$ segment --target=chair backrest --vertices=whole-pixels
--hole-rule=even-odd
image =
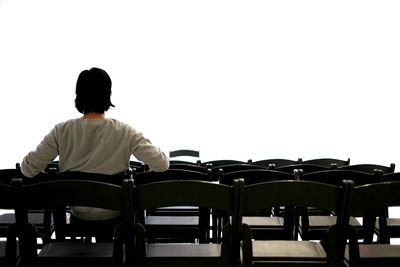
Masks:
[[[301,164],[285,165],[286,166],[271,168],[273,169],[284,172],[293,173],[293,172],[295,169],[302,170],[303,173],[308,173],[318,171],[328,170],[332,168],[320,165],[311,164],[307,164],[299,163]]]
[[[177,169],[193,171],[202,172],[208,173],[206,172],[211,171],[208,167],[200,165],[193,164],[181,163],[170,163],[169,169]]]
[[[218,160],[214,160],[203,162],[201,162],[201,165],[206,166],[210,166],[213,168],[214,168],[227,165],[236,164],[247,164],[247,162],[238,160],[230,159],[220,159]]]
[[[369,173],[353,170],[341,169],[336,169],[326,170],[308,173],[303,174],[298,176],[300,180],[305,180],[317,182],[326,183],[339,186],[341,185],[343,180],[352,180],[355,185],[359,185],[378,182],[382,179],[382,172]]]
[[[316,159],[311,159],[303,161],[302,163],[305,164],[309,164],[320,165],[328,167],[332,166],[332,164],[334,164],[338,167],[349,165],[350,165],[350,158],[349,158],[345,160],[333,158],[314,158]]]
[[[0,169],[0,183],[6,184],[10,184],[11,180],[14,178],[22,178],[24,177],[22,174],[20,169],[14,168],[16,169]]]
[[[172,158],[184,156],[194,157],[199,158],[200,156],[200,152],[196,150],[184,149],[180,149],[182,150],[178,150],[170,151],[169,153],[169,157]]]
[[[41,182],[23,185],[18,190],[18,205],[19,209],[15,212],[25,212],[26,210],[51,208],[59,206],[84,206],[101,208],[113,210],[118,210],[124,213],[125,209],[126,190],[124,189],[133,180],[124,180],[124,185],[116,185],[108,183],[80,179],[77,176],[75,180],[70,179]],[[26,221],[19,221],[22,223],[27,223],[27,219],[26,214],[20,217]]]
[[[214,181],[218,181],[224,173],[225,174],[230,173],[232,172],[244,170],[263,169],[267,169],[267,167],[252,164],[246,163],[231,163],[233,164],[228,164],[215,167],[212,168],[212,173],[213,179]]]
[[[269,167],[270,164],[272,164],[276,167],[280,167],[288,165],[300,164],[302,161],[301,157],[297,160],[283,159],[277,158],[275,159],[266,159],[262,160],[254,161],[249,160],[248,164],[249,163],[256,165],[267,167]]]
[[[222,173],[219,181],[221,184],[232,185],[235,179],[243,179],[246,185],[271,181],[280,180],[294,180],[295,178],[294,174],[287,173],[274,170],[262,169],[250,169],[246,170],[242,170],[225,173]]]
[[[392,163],[388,166],[381,165],[375,164],[358,164],[343,166],[339,168],[342,169],[355,170],[372,173],[376,170],[381,170],[384,174],[388,173],[392,173],[395,172],[395,165],[396,164]]]
[[[133,176],[135,185],[138,185],[150,183],[163,181],[170,180],[188,180],[207,181],[211,181],[212,177],[211,176],[211,171],[203,172],[181,169],[169,169],[163,172],[158,172],[150,171],[142,173],[138,173]]]

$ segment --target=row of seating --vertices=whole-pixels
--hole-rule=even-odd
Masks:
[[[282,266],[316,264],[331,266],[376,266],[379,262],[385,266],[397,266],[400,262],[399,247],[388,244],[359,244],[360,235],[355,227],[348,223],[350,215],[357,214],[361,211],[378,211],[392,205],[400,205],[400,181],[380,182],[357,186],[347,179],[336,185],[306,180],[278,180],[245,185],[244,179],[234,179],[232,186],[208,181],[184,180],[175,180],[136,184],[134,179],[126,179],[119,185],[91,180],[76,175],[75,179],[63,179],[25,184],[19,179],[13,179],[11,185],[0,184],[1,208],[15,209],[16,223],[9,226],[6,258],[8,266],[50,266],[59,265],[64,266],[74,264],[105,266],[123,266],[123,264],[143,266],[230,266]],[[38,237],[35,225],[29,222],[28,211],[34,209],[49,209],[56,210],[58,206],[78,205],[120,210],[122,214],[122,222],[116,228],[113,242],[105,243],[85,243],[56,238],[45,243],[38,254],[36,242]],[[142,211],[161,207],[181,205],[196,206],[216,211],[223,219],[222,242],[190,243],[150,243],[147,238],[147,231],[141,221]],[[252,227],[243,221],[243,216],[250,211],[266,209],[277,207],[289,207],[299,210],[306,208],[317,208],[334,212],[336,221],[326,229],[321,242],[310,240],[260,240],[255,238]],[[390,257],[382,257],[382,250],[384,255],[391,254]]]

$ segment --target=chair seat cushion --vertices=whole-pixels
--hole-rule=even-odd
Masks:
[[[317,242],[307,241],[289,241],[281,240],[277,241],[273,240],[274,241],[253,241],[252,244],[253,253],[253,257],[255,261],[264,260],[280,260],[295,261],[298,259],[304,261],[304,260],[315,261],[323,261],[327,260],[327,256],[325,251],[321,244]]]
[[[156,243],[154,244],[147,244],[147,257],[156,258],[176,258],[174,257],[201,258],[203,257],[208,258],[213,257],[217,258],[221,256],[221,244],[198,244],[192,243],[194,244],[176,243]]]

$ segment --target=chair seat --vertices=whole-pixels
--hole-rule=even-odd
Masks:
[[[329,227],[334,224],[336,223],[336,216],[309,216],[309,226],[312,227],[319,227],[324,228]],[[350,219],[349,221],[352,226],[360,227],[362,226],[358,220],[354,217],[350,217]]]
[[[156,258],[186,258],[184,257],[190,258],[194,258],[192,257],[199,258],[204,257],[208,258],[213,257],[219,258],[221,255],[221,244],[192,244],[180,243],[182,244],[176,243],[164,243],[160,244],[156,243],[157,244],[147,244],[147,257]]]
[[[172,226],[180,227],[189,226],[195,226],[199,224],[198,216],[147,216],[145,219],[146,228],[148,226],[167,226],[165,225]]]
[[[298,260],[305,261],[327,261],[327,256],[324,249],[321,244],[317,242],[307,241],[291,241],[281,240],[277,241],[252,241],[253,257],[254,261],[266,260],[269,261],[294,261]]]
[[[400,266],[400,245],[380,244],[377,245],[373,244],[360,244],[359,247],[360,257],[360,261],[362,266]],[[349,257],[348,250],[348,245],[345,252],[345,258],[348,262]]]
[[[108,258],[112,259],[113,253],[113,242],[86,243],[77,241],[78,242],[52,242],[44,246],[38,255],[42,258],[56,258],[61,259],[82,258],[86,257],[103,259]]]
[[[250,216],[246,216],[242,218],[243,222],[244,223],[245,223],[251,227],[251,228],[260,227],[264,228],[266,227],[270,228],[277,227],[281,228],[284,224],[284,220],[283,217],[268,217]]]

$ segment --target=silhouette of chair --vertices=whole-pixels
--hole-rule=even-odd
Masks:
[[[330,184],[338,186],[341,185],[343,180],[352,180],[355,185],[359,185],[377,182],[381,180],[382,172],[376,172],[372,174],[360,171],[337,169],[332,170],[328,170],[310,173],[298,176],[300,180],[304,180]],[[330,211],[323,212],[321,211],[317,213],[314,209],[301,210],[301,220],[298,226],[298,230],[300,237],[304,240],[323,240],[328,228],[335,223],[336,219],[335,214]],[[373,219],[370,217],[367,218],[368,214],[354,214],[350,218],[350,224],[358,230],[359,237],[368,240],[373,240],[373,235],[371,231],[367,232],[362,232],[363,228],[361,222],[355,217],[363,217],[363,222],[371,224]]]
[[[346,250],[345,261],[346,265],[351,267],[356,266],[370,267],[374,266],[399,266],[400,262],[400,246],[398,245],[371,243],[359,243],[356,229],[354,229],[350,224],[348,231],[349,244]],[[400,206],[400,200],[399,194],[400,190],[400,182],[383,182],[379,183],[369,184],[355,187],[352,194],[352,198],[350,208],[350,212],[368,212],[381,210],[391,206]],[[380,214],[380,218],[379,222],[381,231],[384,231],[385,227],[386,219],[384,215]]]
[[[16,266],[19,261],[19,245],[17,240],[20,236],[17,230],[15,223],[10,223],[10,224],[2,226],[4,233],[1,237],[5,239],[0,241],[0,266],[11,267]],[[0,209],[13,210],[16,208],[16,202],[15,193],[13,189],[10,184],[11,181],[7,183],[3,183],[0,180]]]
[[[131,235],[128,232],[128,226],[125,203],[129,203],[128,185],[133,187],[133,181],[125,180],[123,186],[100,182],[87,180],[82,180],[77,177],[77,180],[61,180],[41,182],[24,185],[20,182],[14,182],[17,193],[18,205],[16,209],[16,223],[21,230],[22,234],[21,242],[21,263],[25,266],[69,266],[73,265],[86,266],[122,266],[124,259],[124,247],[129,247],[129,243],[126,238]],[[42,249],[37,253],[37,238],[35,225],[29,222],[27,211],[31,209],[55,209],[61,206],[70,206],[73,205],[95,207],[121,211],[124,219],[120,224],[116,226],[114,238],[113,242],[104,242],[90,243],[78,242],[60,236],[43,245]]]
[[[323,183],[295,180],[293,181],[277,181],[248,185],[244,187],[244,193],[241,199],[241,212],[248,210],[259,209],[274,206],[292,206],[305,208],[312,207],[331,210],[335,210],[337,214],[335,225],[329,228],[326,239],[323,246],[320,242],[293,240],[257,240],[252,238],[251,229],[247,224],[242,224],[242,262],[244,267],[255,266],[339,266],[343,263],[344,251],[346,240],[344,234],[348,219],[347,209],[352,187],[351,181],[344,181],[343,186],[339,187]]]
[[[52,221],[51,211],[47,210],[31,210],[29,213],[29,217],[32,222],[36,225],[38,233],[43,243],[47,243],[54,231],[53,219]],[[45,179],[49,179],[47,174],[42,173],[33,178],[28,178],[22,175],[21,170],[17,168],[13,169],[0,169],[0,183],[6,184],[10,184],[13,178],[22,178],[25,182],[41,180]],[[6,212],[0,215],[0,236],[2,237],[6,236],[8,229],[11,224],[15,223],[15,217],[14,210],[10,210],[9,212]]]
[[[242,186],[240,181],[235,182],[234,186],[223,185],[210,182],[189,180],[175,180],[137,185],[134,191],[135,206],[137,214],[142,210],[153,209],[158,207],[184,205],[204,207],[211,209],[225,210],[232,215],[232,222],[225,225],[224,226],[222,243],[155,243],[147,242],[147,232],[141,223],[137,223],[136,228],[136,253],[138,266],[206,266],[210,267],[215,266],[237,266],[239,259],[239,229],[237,213],[239,197],[239,191]]]
[[[247,211],[243,216],[243,223],[246,223],[251,229],[253,238],[260,240],[261,239],[281,239],[294,240],[294,217],[293,210],[289,210],[293,207],[286,207],[285,211],[275,216],[270,210],[265,209],[253,211]],[[243,179],[245,185],[260,183],[271,181],[290,180],[294,180],[295,178],[294,174],[291,174],[274,170],[262,169],[251,169],[247,170],[243,170],[223,173],[219,180],[220,184],[233,185],[235,179]]]
[[[204,227],[204,225],[210,224],[210,210],[208,209],[189,206],[171,206],[159,207],[155,209],[149,209],[145,211],[139,219],[142,224],[146,229],[147,233],[147,237],[152,242],[197,242],[204,243],[208,241],[210,237],[210,226]],[[139,185],[170,180],[184,180],[211,181],[211,170],[200,172],[182,169],[168,169],[167,171],[161,172],[153,172],[151,171],[134,175],[134,179],[135,185]]]
[[[382,223],[386,230],[381,233],[379,225],[379,221],[376,222],[375,234],[377,235],[378,241],[380,243],[384,243],[389,244],[391,238],[399,238],[400,236],[400,218],[390,216],[389,209],[385,207],[385,212],[388,212],[384,215],[386,219],[386,220],[385,224]],[[392,182],[400,181],[400,174],[399,172],[395,172],[393,173],[388,173],[383,175],[381,181],[384,182],[389,182],[394,181]]]

